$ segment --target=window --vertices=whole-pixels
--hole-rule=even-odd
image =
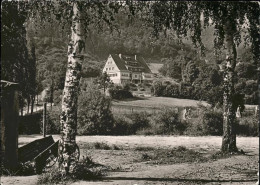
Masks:
[[[135,75],[135,78],[137,78],[137,75]]]
[[[108,69],[111,70],[111,68]]]
[[[109,68],[106,68],[106,72],[108,69]]]
[[[112,67],[112,70],[114,70],[114,67]]]

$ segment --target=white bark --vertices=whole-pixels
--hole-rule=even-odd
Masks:
[[[81,13],[79,7],[79,2],[74,2],[73,7],[73,18],[71,29],[71,40],[68,47],[68,62],[64,89],[63,93],[62,106],[62,111],[60,119],[61,129],[61,140],[59,148],[59,160],[60,168],[63,172],[68,173],[73,165],[76,159],[73,159],[73,154],[76,150],[76,144],[77,122],[77,104],[79,85],[81,68],[82,68],[84,44],[83,33],[81,18]]]
[[[222,152],[236,152],[237,150],[236,143],[235,122],[235,111],[236,111],[233,105],[232,99],[234,94],[234,84],[233,80],[234,76],[234,71],[236,64],[236,59],[237,55],[236,53],[236,49],[233,36],[234,34],[230,20],[227,20],[226,24],[224,26],[225,35],[225,39],[226,61],[226,67],[224,71],[224,85],[223,106],[223,131],[222,148]]]

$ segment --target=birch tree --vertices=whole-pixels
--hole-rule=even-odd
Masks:
[[[160,2],[150,3],[147,11],[151,13],[148,20],[153,24],[155,36],[162,32],[167,34],[167,30],[174,30],[178,38],[190,37],[194,45],[203,52],[205,48],[201,38],[203,29],[205,29],[210,26],[214,26],[214,46],[217,56],[222,51],[226,56],[223,63],[223,76],[224,80],[223,95],[223,129],[222,152],[237,152],[236,142],[235,121],[235,114],[236,108],[233,102],[234,100],[234,72],[237,62],[237,48],[242,42],[247,45],[251,46],[255,62],[259,61],[259,45],[260,47],[259,20],[260,10],[258,2],[187,2],[176,2],[172,1],[164,2]]]
[[[76,143],[77,125],[77,104],[79,89],[79,85],[82,65],[83,59],[83,54],[85,46],[85,42],[84,38],[90,24],[95,24],[100,30],[105,22],[109,27],[112,23],[113,19],[113,13],[117,12],[119,7],[119,3],[97,2],[92,3],[84,1],[70,1],[71,9],[72,21],[71,26],[71,34],[70,41],[68,47],[68,62],[62,101],[62,110],[60,119],[61,129],[61,140],[59,148],[59,162],[61,169],[66,173],[70,172],[73,162],[76,160],[72,154],[76,151],[77,147]]]
[[[70,0],[66,1],[61,0],[55,1],[41,1],[31,0],[31,1],[5,2],[6,4],[10,3],[11,4],[15,3],[18,4],[15,14],[21,14],[28,18],[21,20],[22,24],[29,21],[37,28],[44,29],[44,25],[42,23],[47,21],[51,23],[54,20],[58,20],[63,29],[62,31],[69,34],[69,41],[67,54],[68,56],[67,70],[65,80],[65,84],[63,92],[62,105],[62,110],[60,118],[61,130],[61,137],[59,145],[59,162],[60,170],[66,174],[72,170],[73,163],[75,163],[75,159],[73,154],[77,148],[76,142],[77,124],[77,103],[79,88],[79,84],[83,59],[83,54],[85,46],[85,38],[90,29],[102,30],[103,27],[110,27],[112,31],[114,18],[114,14],[116,14],[122,6],[123,2],[97,1],[74,1]]]

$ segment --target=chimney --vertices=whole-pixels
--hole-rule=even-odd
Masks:
[[[135,55],[135,60],[137,60],[137,55]]]
[[[122,57],[120,53],[119,55],[120,59]]]

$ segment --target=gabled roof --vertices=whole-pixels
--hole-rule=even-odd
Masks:
[[[138,67],[138,68],[142,68],[142,72],[149,73],[151,73],[151,71],[147,64],[146,63],[143,57],[138,56],[136,57],[133,55],[124,55],[122,54],[120,58],[119,54],[111,54],[111,56],[119,69],[120,70],[129,70],[126,68],[126,64],[127,65],[125,61],[137,63],[137,65],[136,66],[132,66],[133,68]],[[131,64],[130,65],[131,67]]]
[[[120,70],[127,70],[127,67],[126,69],[124,61],[121,60],[118,54],[111,54],[111,56],[119,69]]]

